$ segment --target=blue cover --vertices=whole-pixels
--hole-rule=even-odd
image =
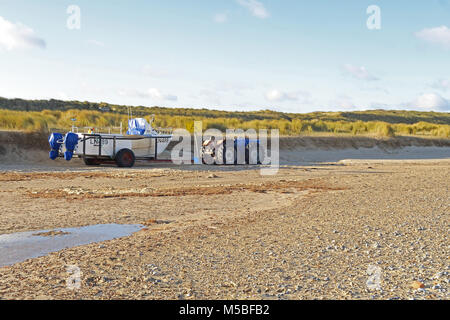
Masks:
[[[128,129],[126,133],[128,135],[144,135],[144,134],[146,130],[147,122],[145,119],[141,118],[137,118],[133,119],[130,119],[128,122]]]
[[[52,149],[49,154],[50,159],[54,160],[58,157],[59,153],[59,150],[62,144],[63,135],[59,133],[52,133],[49,138],[48,140],[51,148]]]
[[[72,159],[74,150],[76,146],[78,143],[78,135],[74,134],[76,133],[68,132],[70,133],[67,133],[64,139],[64,143],[66,148],[66,152],[64,154],[64,158],[68,161],[70,161]]]
[[[55,150],[51,150],[49,153],[49,157],[51,160],[55,160],[59,155],[59,151]]]
[[[259,144],[259,139],[249,139],[248,137],[242,138],[244,137],[239,137],[234,140],[235,146],[237,148],[242,145],[244,145],[244,147],[247,147],[250,143]]]

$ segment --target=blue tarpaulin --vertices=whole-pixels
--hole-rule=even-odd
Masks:
[[[142,118],[137,118],[133,119],[130,119],[128,122],[128,129],[126,134],[129,135],[144,135],[145,132],[147,128],[148,124],[146,120]]]

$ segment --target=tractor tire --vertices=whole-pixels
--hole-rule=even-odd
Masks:
[[[126,167],[130,168],[134,166],[135,162],[135,156],[133,152],[131,150],[127,149],[121,149],[116,155],[115,157],[115,161],[118,167]]]
[[[258,164],[263,164],[265,160],[266,152],[267,152],[265,148],[261,146],[262,152],[261,154],[260,146],[258,144]]]
[[[214,164],[215,162],[215,155],[210,153],[208,149],[208,154],[205,146],[202,147],[201,158],[202,164],[206,165],[210,164]],[[207,155],[212,158],[212,163],[207,163],[206,159]]]
[[[234,152],[233,157],[233,163],[229,163],[232,164],[237,164],[237,155],[234,146],[227,148],[226,144],[222,144],[217,148],[216,152],[215,163],[218,164],[227,165],[226,158],[227,160],[227,153],[231,158],[231,153]]]
[[[252,165],[258,164],[258,165],[263,163],[264,159],[265,151],[264,149],[262,154],[261,155],[259,148],[260,148],[259,143],[256,147],[256,150],[252,150],[251,152],[249,146],[246,147],[245,152],[245,163],[247,164],[254,164]],[[256,158],[256,163],[254,163],[254,158],[255,160]],[[253,160],[253,163],[251,163],[250,159],[251,160]]]
[[[245,164],[250,165],[252,165],[259,164],[259,151],[257,150],[251,150],[250,152],[250,148],[247,146],[245,150]],[[254,159],[256,159],[256,163],[255,164]]]
[[[101,164],[100,161],[94,158],[83,158],[83,160],[85,164],[85,165],[90,166],[97,166]]]

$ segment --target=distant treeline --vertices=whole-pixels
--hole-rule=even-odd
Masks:
[[[345,112],[285,113],[268,110],[249,112],[233,112],[203,109],[148,107],[131,107],[133,117],[149,117],[152,113],[156,115],[156,125],[161,127],[186,128],[192,132],[194,120],[203,120],[203,129],[214,128],[224,130],[228,128],[255,129],[263,128],[268,129],[279,129],[281,135],[294,135],[320,133],[343,134],[365,134],[381,136],[406,135],[423,135],[441,137],[450,137],[450,113],[408,111],[380,110]],[[0,128],[7,129],[33,131],[44,131],[53,128],[69,128],[74,123],[70,120],[76,118],[75,125],[79,127],[101,127],[120,126],[121,121],[126,128],[129,107],[104,103],[52,100],[29,100],[0,98]]]

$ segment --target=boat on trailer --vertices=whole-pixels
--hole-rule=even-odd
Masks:
[[[73,127],[71,131],[65,134],[57,133],[52,133],[49,138],[49,142],[51,149],[49,156],[52,160],[62,157],[69,161],[74,157],[82,158],[86,165],[99,165],[103,163],[115,162],[120,167],[133,167],[136,160],[157,160],[159,155],[166,150],[173,137],[171,129],[154,129],[151,123],[154,121],[148,122],[143,118],[135,118],[128,121],[128,129],[126,134],[102,133],[97,133],[90,130],[86,133],[81,133]]]

